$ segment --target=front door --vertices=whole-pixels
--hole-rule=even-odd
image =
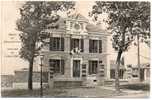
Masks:
[[[80,77],[80,60],[73,60],[73,77]]]

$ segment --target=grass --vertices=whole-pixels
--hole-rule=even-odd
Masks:
[[[44,96],[45,97],[50,97],[48,98],[57,97],[57,98],[64,97],[62,98],[67,97],[83,97],[81,98],[86,97],[102,97],[100,98],[107,97],[111,97],[117,95],[115,92],[115,91],[105,89],[97,88],[88,88],[82,87],[80,88],[60,88],[48,89],[44,91],[43,90]],[[2,91],[1,93],[2,97],[40,97],[40,90],[36,89],[38,90],[29,91],[24,89],[20,90],[22,89],[18,90],[20,89],[16,90],[10,90]]]
[[[150,84],[146,83],[135,83],[137,84],[133,84],[121,85],[120,88],[122,89],[126,89],[137,90],[150,91]]]
[[[1,91],[1,96],[4,97],[40,97],[40,89],[35,89],[31,91],[30,91],[26,89],[17,89],[15,90],[5,90]],[[59,95],[64,92],[64,91],[60,89],[61,90],[58,89],[54,89],[50,91],[46,90],[44,90],[43,93],[45,95],[49,95],[49,97],[53,97],[57,95]]]
[[[65,98],[63,97],[67,98],[72,97],[72,98],[83,97],[81,98],[90,97],[107,98],[107,97],[122,96],[128,94],[124,92],[123,92],[119,94],[118,94],[114,91],[116,90],[104,89],[100,87],[94,87],[90,88],[84,87],[79,87],[75,88],[56,88],[50,89],[48,88],[43,91],[44,97],[49,98],[62,98],[60,97]],[[28,97],[26,98],[31,97],[40,97],[40,90],[38,89],[31,91],[30,91],[26,89],[18,89],[14,90],[9,90],[1,91],[2,98],[3,97]],[[121,89],[125,89],[138,90],[143,90],[148,92],[150,88],[150,85],[148,84],[129,84],[125,85],[121,85]]]
[[[40,94],[39,91],[40,90],[35,90],[31,91],[24,89],[18,89],[14,90],[5,90],[1,91],[1,96],[4,97],[36,97]]]

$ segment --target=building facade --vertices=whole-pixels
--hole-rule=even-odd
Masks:
[[[43,61],[43,71],[47,72],[48,74],[48,82],[50,87],[55,86],[60,86],[68,84],[69,85],[102,85],[104,81],[104,80],[107,76],[107,51],[107,39],[108,33],[107,33],[102,30],[97,26],[90,24],[88,20],[80,14],[76,14],[64,19],[65,18],[60,18],[58,22],[53,24],[49,25],[48,26],[44,33],[46,33],[46,32],[50,34],[50,39],[45,40],[50,43],[45,46],[44,46],[41,52],[44,56]],[[55,29],[50,29],[50,27],[58,27]]]
[[[143,63],[145,64],[140,64],[140,81],[143,82],[150,83],[150,64],[148,63]],[[131,82],[138,82],[139,80],[139,76],[138,65],[133,65],[129,64],[131,65],[127,65],[127,69],[129,73],[128,74],[128,81]]]

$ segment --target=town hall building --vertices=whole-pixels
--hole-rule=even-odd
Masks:
[[[50,34],[50,40],[46,40],[50,43],[44,47],[41,52],[44,56],[43,61],[43,71],[48,73],[48,82],[50,87],[52,86],[81,85],[102,85],[104,81],[104,79],[107,75],[107,51],[107,39],[108,33],[105,32],[97,26],[93,24],[89,23],[88,19],[87,19],[83,16],[80,14],[75,14],[67,18],[60,18],[58,22],[53,25],[58,25],[56,29],[51,29],[52,25],[53,24],[49,25],[48,26],[44,33],[46,32]]]

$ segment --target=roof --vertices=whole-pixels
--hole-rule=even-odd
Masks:
[[[100,28],[100,27],[93,24],[88,23],[86,27],[86,30],[89,32],[96,32],[105,33],[105,31]]]
[[[58,21],[56,23],[52,23],[48,25],[47,24],[47,28],[51,28],[51,30],[66,30],[66,23],[64,18],[60,17]],[[55,27],[53,29],[50,27]]]
[[[75,19],[79,21],[83,21],[87,22],[86,29],[88,32],[89,33],[93,32],[100,33],[105,33],[105,31],[104,30],[100,28],[101,27],[90,23],[89,24],[89,20],[82,15],[80,14],[74,14],[70,16],[66,19],[69,19],[70,20]],[[58,21],[57,22],[52,24],[52,23],[47,26],[48,28],[53,26],[57,26],[58,27],[50,30],[59,31],[65,31],[66,29],[66,20],[65,18],[60,17]]]

